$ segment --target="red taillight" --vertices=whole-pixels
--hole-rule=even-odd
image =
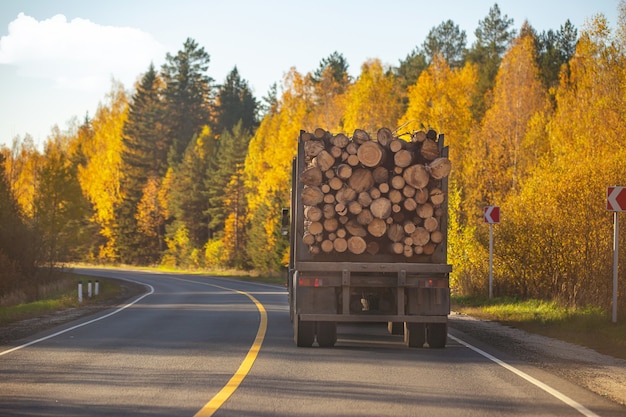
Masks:
[[[323,285],[323,280],[319,278],[304,277],[300,277],[299,280],[299,284],[300,286],[311,287],[319,287]]]

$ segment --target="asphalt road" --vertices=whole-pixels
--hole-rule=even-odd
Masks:
[[[146,284],[146,294],[119,309],[106,311],[38,334],[17,344],[0,347],[0,416],[310,416],[624,416],[624,408],[558,377],[480,343],[452,328],[446,349],[407,349],[399,336],[390,336],[382,325],[344,325],[339,327],[337,345],[333,348],[297,348],[293,341],[285,288],[274,286],[201,276],[122,271],[92,270],[92,274],[129,279]]]

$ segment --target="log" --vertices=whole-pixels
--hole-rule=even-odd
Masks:
[[[353,215],[357,215],[361,212],[363,211],[363,206],[357,201],[352,201],[348,203],[348,212]]]
[[[398,204],[402,202],[404,198],[401,192],[402,191],[400,191],[396,189],[393,189],[388,192],[388,198],[392,204]]]
[[[334,165],[336,161],[334,157],[326,150],[322,150],[314,159],[314,165],[318,167],[323,171],[327,171]]]
[[[315,235],[313,236],[320,235],[323,231],[323,225],[319,221],[317,222],[311,222],[309,225],[308,230],[310,234]]]
[[[448,158],[442,157],[438,157],[431,162],[428,166],[430,173],[431,177],[438,180],[448,176],[451,170],[451,163]]]
[[[436,230],[432,232],[431,233],[430,239],[433,243],[437,244],[442,242],[444,237],[443,232],[439,230]]]
[[[357,152],[357,156],[360,163],[364,166],[372,168],[381,165],[384,159],[384,151],[382,147],[376,142],[371,141],[367,141],[360,145]]]
[[[352,176],[353,170],[352,166],[348,164],[339,164],[336,169],[335,171],[337,177],[343,180],[347,180]]]
[[[357,155],[349,155],[345,162],[349,164],[351,166],[355,167],[359,165],[359,160]]]
[[[318,187],[322,184],[323,176],[322,170],[318,167],[314,166],[308,168],[301,173],[299,180],[306,186],[314,186]]]
[[[320,245],[322,252],[326,253],[330,253],[334,250],[334,246],[332,241],[330,240],[323,240]]]
[[[344,185],[344,182],[338,177],[334,177],[329,179],[328,184],[332,190],[337,191],[341,189]],[[333,172],[330,170],[326,172]]]
[[[353,138],[352,136],[353,142],[354,142],[358,145],[362,145],[363,143],[371,141],[371,138],[368,133],[364,130],[360,129],[356,129],[353,134]]]
[[[375,255],[379,253],[380,249],[380,245],[375,241],[369,241],[367,244],[367,246],[366,251],[371,255]]]
[[[387,228],[387,224],[384,219],[374,218],[367,226],[367,230],[369,234],[375,237],[381,237],[386,234]]]
[[[345,228],[350,235],[355,236],[363,237],[367,236],[367,231],[362,225],[358,223],[354,220],[350,220],[345,224]]]
[[[312,187],[304,187],[301,197],[302,203],[306,206],[315,206],[323,202],[324,195],[319,187],[310,186]]]
[[[342,149],[345,149],[348,144],[350,143],[350,139],[344,134],[343,133],[339,133],[332,138],[332,141],[333,145]]]
[[[376,184],[379,184],[388,182],[389,176],[389,172],[386,168],[380,166],[376,168],[372,171],[372,175]]]
[[[381,146],[385,147],[389,147],[390,144],[394,139],[392,131],[388,128],[385,127],[381,128],[377,131],[377,141]]]
[[[423,246],[429,242],[430,238],[430,234],[427,230],[422,227],[417,227],[415,231],[410,235],[413,240],[414,245],[419,246]]]
[[[380,219],[384,219],[388,218],[391,214],[391,203],[389,199],[383,197],[379,197],[381,198],[374,199],[370,205],[369,209],[374,217]]]
[[[433,140],[427,138],[422,144],[420,151],[420,153],[425,160],[432,161],[440,156],[439,149],[437,143]]]
[[[423,204],[427,202],[430,198],[430,194],[428,190],[426,189],[417,189],[414,196],[415,201],[419,204]]]
[[[312,158],[316,157],[322,150],[325,150],[325,146],[321,141],[315,140],[310,140],[306,142],[305,141],[304,147],[305,155]]]
[[[411,140],[412,142],[421,143],[425,141],[427,137],[426,136],[426,132],[422,131],[416,131],[418,132],[414,132],[411,136]]]
[[[403,227],[399,224],[395,223],[388,226],[387,231],[387,237],[393,242],[398,242],[402,240],[405,236],[405,232]]]
[[[314,134],[315,137],[320,140],[325,139],[329,134],[323,129],[318,127],[318,128],[315,129]]]
[[[333,217],[334,218],[325,219],[323,223],[324,230],[327,232],[333,232],[337,230],[339,225],[339,222],[337,218]]]
[[[424,227],[427,231],[432,233],[433,232],[438,229],[439,225],[439,224],[438,220],[434,217],[430,217],[425,219],[424,220]]]
[[[306,219],[310,221],[319,221],[322,217],[322,211],[319,207],[315,206],[306,206],[304,209],[304,213],[305,219]]]
[[[314,235],[307,232],[305,232],[302,239],[303,243],[309,246],[314,244],[315,242],[315,237]]]
[[[434,214],[434,209],[431,203],[426,202],[426,203],[419,205],[417,209],[416,210],[417,215],[422,219],[426,219],[433,216]]]
[[[356,200],[357,196],[357,192],[349,186],[344,186],[336,192],[335,197],[336,201],[347,206],[349,202]]]
[[[369,193],[364,191],[364,192],[359,193],[358,197],[357,198],[358,203],[364,208],[369,207],[372,201],[372,199]]]
[[[440,206],[445,200],[445,194],[438,188],[434,188],[430,191],[429,195],[431,203],[435,206]]]
[[[336,160],[341,158],[343,153],[343,150],[340,148],[336,146],[331,146],[329,152]]]
[[[390,248],[391,252],[398,255],[403,253],[404,249],[404,245],[400,242],[393,242]]]
[[[333,241],[333,247],[336,252],[341,253],[345,252],[347,250],[348,246],[347,240],[344,238],[338,238]]]
[[[391,182],[391,187],[398,190],[403,190],[406,184],[406,182],[402,176],[400,175],[396,175],[392,177]]]
[[[337,215],[335,209],[335,204],[331,204],[329,203],[324,205],[322,209],[323,217],[326,219],[335,217]]]
[[[347,207],[345,204],[341,203],[337,203],[334,207],[335,211],[339,216],[343,216],[347,215],[348,212]]]
[[[416,189],[409,185],[405,185],[402,189],[402,191],[403,195],[407,198],[412,198],[414,197],[416,193]]]
[[[367,225],[373,221],[374,217],[371,212],[369,208],[365,208],[357,215],[356,220],[359,224],[363,225]]]
[[[409,151],[405,149],[400,150],[394,154],[394,164],[398,167],[405,168],[409,166],[413,161],[413,154]]]
[[[354,254],[360,254],[364,252],[367,248],[367,244],[365,240],[361,237],[359,236],[353,236],[348,239],[348,251]]]
[[[426,187],[429,181],[430,176],[424,165],[420,164],[416,164],[410,166],[405,169],[403,173],[403,177],[406,183],[416,189],[422,189]]]
[[[394,138],[389,144],[389,148],[391,152],[395,153],[400,151],[401,150],[406,149],[406,142],[403,140],[398,138]]]
[[[358,193],[366,191],[373,187],[375,183],[374,177],[372,171],[368,169],[359,168],[359,169],[354,170],[352,174],[348,180],[348,185]]]
[[[418,204],[417,203],[414,198],[405,198],[404,202],[403,200],[403,205],[404,209],[410,212],[412,212],[415,210],[416,210]]]

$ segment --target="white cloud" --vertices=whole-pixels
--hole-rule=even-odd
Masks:
[[[0,37],[0,64],[14,65],[21,76],[53,80],[56,86],[84,91],[100,91],[109,87],[112,77],[123,82],[125,86],[130,87],[141,73],[146,71],[151,61],[156,64],[165,57],[165,47],[156,41],[151,35],[136,28],[107,26],[100,25],[85,19],[76,18],[68,22],[65,16],[60,14],[45,20],[39,21],[21,12],[9,25],[8,35]]]

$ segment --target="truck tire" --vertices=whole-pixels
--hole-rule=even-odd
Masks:
[[[431,348],[444,348],[446,344],[447,338],[447,323],[432,323],[428,325],[428,343]]]
[[[334,322],[317,322],[317,342],[320,347],[333,347],[337,340],[337,324]]]
[[[415,348],[422,348],[426,340],[425,330],[426,330],[424,323],[410,323],[406,322],[404,328],[404,339],[405,343],[408,347]]]
[[[315,339],[315,322],[311,321],[302,321],[298,318],[294,320],[294,335],[296,343],[298,347],[311,347]]]

